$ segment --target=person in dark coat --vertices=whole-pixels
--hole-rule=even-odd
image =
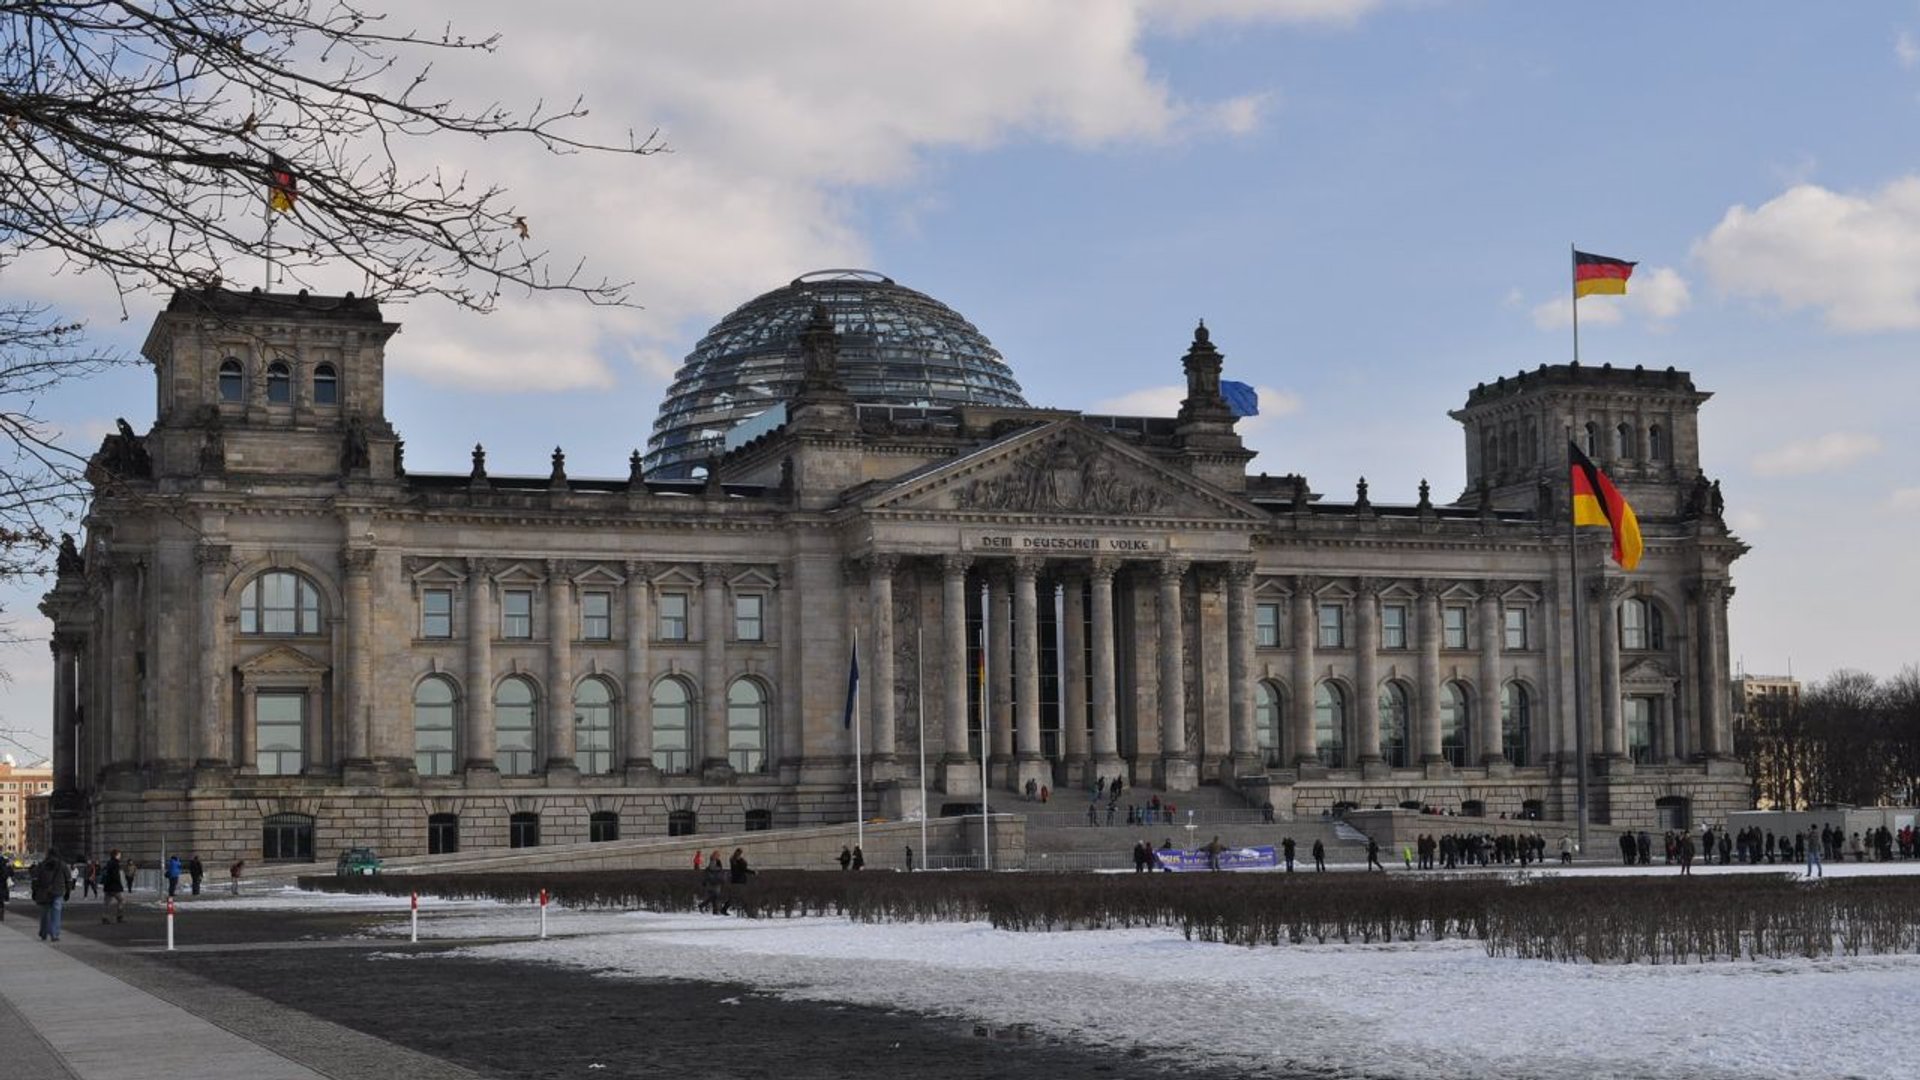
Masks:
[[[732,854],[728,862],[729,880],[732,885],[745,885],[755,872],[750,866],[742,848],[737,847]]]
[[[205,870],[204,864],[197,854],[192,854],[186,867],[191,885],[191,895],[200,896]]]
[[[843,871],[850,870],[853,860],[853,856],[850,848],[844,846],[837,860]]]
[[[857,844],[852,848],[851,861],[852,869],[856,871],[863,869],[864,865],[864,855],[861,846]]]
[[[1368,861],[1367,870],[1378,868],[1385,873],[1385,869],[1379,859],[1380,846],[1377,840],[1370,837],[1368,844]]]
[[[1294,839],[1290,837],[1283,837],[1282,846],[1283,859],[1286,871],[1290,873],[1294,870],[1296,843]]]
[[[1319,839],[1315,839],[1312,849],[1312,853],[1316,866],[1316,871],[1325,871],[1326,867],[1325,862],[1325,850],[1323,842]]]
[[[100,882],[103,895],[102,923],[108,923],[110,911],[115,921],[124,922],[125,869],[118,849],[111,849],[107,862],[101,871]]]
[[[727,914],[727,906],[724,894],[730,871],[717,859],[704,862],[704,867],[700,872],[703,891],[703,896],[698,906],[698,910],[710,912],[717,915]]]
[[[57,943],[61,935],[63,908],[71,888],[71,873],[66,863],[50,848],[40,862],[36,864],[31,873],[31,898],[41,908],[39,934],[41,940]]]

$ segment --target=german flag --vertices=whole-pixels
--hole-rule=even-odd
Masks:
[[[297,180],[291,166],[277,154],[268,154],[268,182],[269,186],[268,205],[273,211],[285,213],[293,209],[297,195]]]
[[[1574,253],[1574,290],[1576,298],[1597,294],[1619,295],[1627,292],[1627,282],[1638,263],[1576,251]]]
[[[1610,528],[1613,537],[1612,558],[1624,571],[1633,571],[1640,560],[1643,550],[1642,538],[1635,513],[1604,472],[1591,461],[1578,445],[1569,441],[1573,525],[1578,526],[1602,526]]]

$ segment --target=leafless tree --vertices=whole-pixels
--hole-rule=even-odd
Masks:
[[[359,0],[0,1],[0,442],[0,532],[0,574],[19,571],[50,547],[45,511],[75,494],[83,460],[45,433],[33,410],[41,394],[63,380],[84,376],[110,360],[79,348],[83,328],[38,307],[7,299],[7,279],[30,257],[69,272],[106,274],[123,298],[134,291],[218,284],[223,268],[269,256],[290,288],[344,276],[378,299],[436,298],[484,313],[506,292],[568,294],[594,304],[629,304],[626,287],[536,247],[526,212],[496,184],[404,163],[406,149],[462,138],[549,154],[649,155],[662,149],[654,134],[603,141],[576,134],[587,114],[582,103],[470,106],[438,95],[429,84],[432,58],[452,52],[494,52],[500,40],[395,28]],[[268,208],[274,191],[286,197],[277,213]]]

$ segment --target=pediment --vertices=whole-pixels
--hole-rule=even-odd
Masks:
[[[867,510],[952,512],[957,515],[1029,515],[1039,518],[1115,519],[1131,522],[1147,519],[1224,518],[1251,523],[1264,522],[1268,516],[1249,503],[1176,470],[1073,419],[1061,419],[1015,434],[953,461],[909,477],[862,500]]]
[[[1655,684],[1667,684],[1677,681],[1678,675],[1667,663],[1657,657],[1646,657],[1637,660],[1623,668],[1621,672],[1621,682],[1626,683]]]
[[[327,665],[290,646],[281,645],[268,650],[237,665],[238,670],[245,676],[312,676],[324,674],[329,669]]]

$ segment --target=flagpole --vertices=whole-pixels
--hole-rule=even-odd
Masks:
[[[929,854],[928,839],[927,767],[926,762],[924,668],[924,629],[916,629],[916,690],[919,754],[919,782],[921,805],[920,823],[921,859],[923,866]]]
[[[864,724],[860,703],[859,681],[856,675],[854,679],[853,694],[854,765],[856,804],[856,847],[864,848],[864,796],[861,765],[862,753],[861,728]],[[853,647],[851,664],[857,669],[858,632],[857,625],[853,630]]]
[[[1576,761],[1576,802],[1577,844],[1582,854],[1587,853],[1589,795],[1587,729],[1586,670],[1583,653],[1584,621],[1581,599],[1581,585],[1577,554],[1577,534],[1572,505],[1572,490],[1570,482],[1567,518],[1571,608],[1573,624],[1572,649],[1574,676],[1574,749]],[[1570,426],[1566,432],[1570,446],[1572,441],[1572,430]]]
[[[265,279],[263,286],[263,293],[272,293],[273,264],[272,234],[274,222],[274,212],[270,196],[263,204],[264,231],[263,248]]]
[[[982,789],[981,807],[982,815],[982,866],[984,870],[991,870],[988,760],[989,736],[987,661],[989,646],[988,630],[992,621],[988,618],[989,606],[986,598],[982,597],[982,633],[980,639],[981,658],[979,667],[980,727],[981,734],[980,749],[980,758]]]
[[[1577,367],[1579,360],[1578,305],[1578,276],[1577,247],[1570,243],[1570,277],[1572,304],[1573,362]]]

